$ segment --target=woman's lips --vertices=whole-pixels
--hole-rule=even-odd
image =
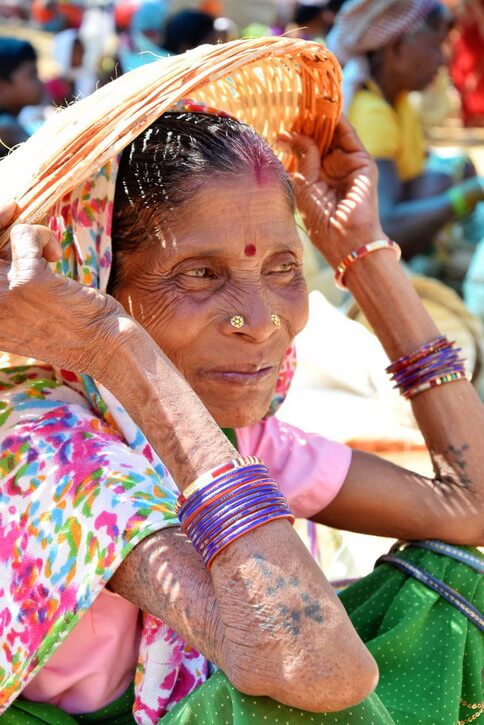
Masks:
[[[233,383],[239,385],[247,385],[256,384],[271,376],[274,372],[275,368],[274,366],[268,366],[253,370],[228,369],[226,370],[206,370],[202,371],[203,377],[208,378],[222,382]]]

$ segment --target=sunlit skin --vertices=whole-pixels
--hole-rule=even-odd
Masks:
[[[174,214],[174,221],[163,228],[164,241],[155,240],[150,249],[129,255],[123,263],[121,281],[115,295],[125,308],[150,334],[188,381],[219,424],[224,427],[243,427],[260,420],[267,412],[284,355],[294,337],[305,325],[307,318],[307,290],[302,270],[302,249],[290,205],[280,180],[270,172],[270,178],[258,179],[255,174],[246,173],[208,181],[195,196]],[[245,325],[238,329],[229,324],[233,315],[243,315]],[[280,317],[281,325],[277,328],[270,317],[274,313]]]

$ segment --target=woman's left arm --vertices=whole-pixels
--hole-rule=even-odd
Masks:
[[[482,443],[484,428],[484,408],[471,384],[464,379],[425,391],[413,398],[412,407],[432,458],[435,474],[431,480],[368,454],[355,451],[350,469],[340,493],[315,519],[330,525],[367,533],[408,539],[439,538],[452,543],[475,545],[484,545],[484,447]],[[369,242],[385,238],[379,220],[376,193],[376,169],[350,125],[344,120],[337,130],[333,147],[321,164],[316,148],[308,139],[292,134],[285,137],[299,156],[299,173],[294,177],[298,204],[313,242],[335,269],[347,254]],[[360,259],[346,271],[345,281],[381,342],[391,361],[410,354],[439,335],[439,331],[426,311],[408,278],[392,252],[384,249]]]

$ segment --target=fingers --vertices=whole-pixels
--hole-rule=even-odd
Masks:
[[[281,133],[278,138],[278,143],[289,148],[291,152],[296,156],[298,165],[298,173],[310,182],[315,182],[319,180],[321,160],[319,150],[313,139],[298,133],[285,131]]]
[[[17,224],[11,229],[11,248],[13,265],[18,267],[26,259],[44,258],[47,262],[56,262],[60,257],[62,252],[60,244],[49,229],[40,225]]]
[[[342,115],[335,129],[331,148],[336,149],[338,148],[345,152],[364,151],[365,149],[354,128],[345,116]]]
[[[8,202],[0,207],[0,229],[6,228],[9,224],[13,222],[15,214],[18,208],[16,202],[12,200],[13,201]]]

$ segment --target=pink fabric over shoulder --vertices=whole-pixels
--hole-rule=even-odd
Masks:
[[[352,450],[347,446],[324,438],[318,434],[306,433],[291,425],[272,417],[250,427],[237,429],[236,433],[239,450],[242,455],[258,455],[266,464],[287,498],[291,509],[297,517],[308,518],[320,511],[333,500],[341,488],[346,477],[351,461]]]

